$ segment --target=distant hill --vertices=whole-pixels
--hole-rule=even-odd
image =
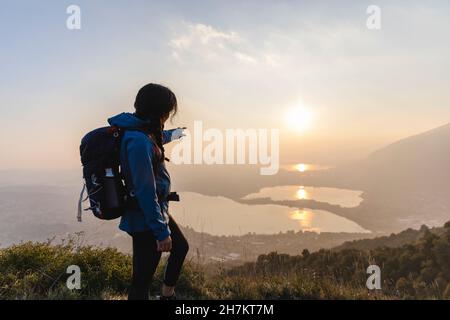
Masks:
[[[429,131],[406,138],[391,144],[371,154],[365,159],[347,167],[341,169],[355,173],[348,177],[352,183],[364,187],[366,191],[373,190],[388,190],[396,192],[400,189],[409,190],[418,190],[428,188],[434,191],[445,188],[448,195],[450,184],[450,123]]]
[[[445,228],[441,227],[429,228],[427,226],[423,225],[420,229],[416,230],[410,228],[399,233],[395,234],[394,233],[388,236],[377,237],[372,239],[363,239],[351,241],[347,241],[340,245],[331,249],[337,251],[350,249],[363,250],[372,250],[381,247],[397,248],[407,244],[414,243],[421,239],[425,235],[430,232],[438,236],[442,236],[445,232]]]
[[[371,154],[366,159],[321,173],[309,180],[321,184],[360,190],[364,191],[363,196],[364,200],[360,206],[346,211],[342,215],[355,221],[364,227],[374,231],[385,232],[397,232],[406,228],[417,228],[424,224],[431,226],[441,225],[450,218],[450,123],[432,130],[398,141]]]

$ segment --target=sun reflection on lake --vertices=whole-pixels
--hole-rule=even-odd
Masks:
[[[294,210],[291,214],[291,219],[299,221],[301,226],[305,228],[307,228],[311,226],[311,222],[313,218],[313,214],[311,211],[303,210]]]
[[[320,165],[316,164],[300,163],[295,163],[297,164],[292,164],[281,166],[284,168],[290,171],[294,171],[298,172],[303,173],[311,171],[325,170],[331,168],[331,166]]]
[[[304,187],[305,186],[300,186],[299,190],[298,190],[296,195],[299,200],[303,200],[308,199],[308,194]]]

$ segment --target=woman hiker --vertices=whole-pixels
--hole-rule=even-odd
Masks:
[[[162,252],[170,252],[165,271],[160,300],[175,299],[175,285],[179,277],[181,269],[189,248],[188,243],[176,222],[169,213],[168,203],[170,196],[170,176],[165,165],[164,144],[183,136],[181,128],[164,131],[164,123],[177,112],[177,98],[171,90],[161,85],[155,84],[148,84],[139,90],[134,104],[135,113],[123,113],[108,119],[109,125],[125,128],[121,144],[120,157],[121,166],[130,199],[126,212],[122,217],[119,228],[132,236],[133,258],[133,270],[132,281],[128,296],[130,300],[142,300],[149,299],[149,290],[151,282],[161,257]]]

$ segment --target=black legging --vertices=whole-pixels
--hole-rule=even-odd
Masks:
[[[128,297],[129,300],[149,300],[149,287],[161,257],[161,252],[157,251],[157,244],[156,239],[151,231],[144,231],[146,232],[131,233],[133,244],[133,275],[132,282]],[[178,226],[172,216],[169,215],[169,227],[171,231],[172,246],[165,270],[164,279],[164,284],[168,286],[174,286],[178,280],[182,266],[189,248],[188,243],[186,239]]]

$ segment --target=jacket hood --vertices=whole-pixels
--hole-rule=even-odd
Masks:
[[[124,113],[126,112],[119,114],[108,119],[108,123],[112,126],[115,126],[125,128],[140,127],[144,127],[148,126],[152,122],[144,120],[143,120],[135,116],[134,114],[130,113]]]

